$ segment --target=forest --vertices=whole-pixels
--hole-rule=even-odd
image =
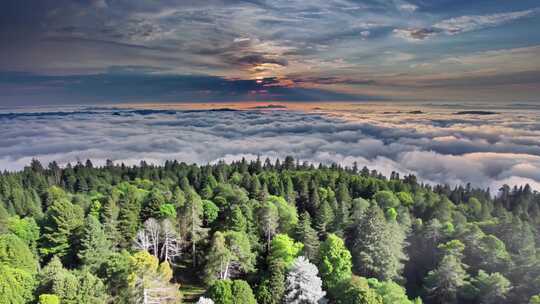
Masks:
[[[306,304],[327,303],[343,304],[540,303],[540,194],[527,185],[495,189],[478,189],[469,185],[455,186],[422,184],[414,175],[400,176],[397,172],[387,176],[366,168],[308,164],[287,157],[276,161],[256,159],[201,165],[170,161],[158,166],[141,161],[136,167],[110,162],[98,167],[87,161],[60,167],[55,161],[45,166],[36,159],[19,172],[0,173],[0,303],[79,304],[124,303]]]

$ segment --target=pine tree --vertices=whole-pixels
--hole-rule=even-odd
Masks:
[[[314,264],[318,264],[319,260],[319,255],[320,243],[317,234],[316,230],[312,228],[311,223],[311,219],[308,212],[304,212],[300,217],[299,223],[296,228],[296,238],[299,242],[304,244],[303,255],[307,258]]]
[[[461,263],[464,246],[459,240],[454,240],[439,246],[439,247],[444,253],[443,257],[437,268],[429,272],[425,279],[427,291],[430,298],[434,300],[437,303],[457,303],[458,294],[464,285],[465,286],[469,277],[466,271],[467,266]]]
[[[334,219],[334,214],[332,209],[330,205],[326,199],[321,204],[319,209],[317,210],[315,220],[315,225],[320,237],[323,238],[330,232],[330,226]]]
[[[99,221],[92,215],[87,216],[83,230],[81,241],[81,248],[78,254],[78,256],[84,266],[92,273],[96,273],[108,258],[111,253],[111,244],[104,232]]]
[[[84,225],[84,213],[81,207],[74,205],[66,199],[61,199],[53,202],[52,206],[48,209],[42,242],[41,251],[45,256],[50,256],[55,255],[63,259],[67,265],[72,265],[75,261],[75,243],[76,245],[79,229]]]
[[[381,209],[376,206],[372,206],[361,220],[357,226],[352,251],[354,257],[356,271],[361,275],[367,277],[372,277],[384,280],[400,279],[403,267],[402,262],[405,258],[403,251],[404,239],[404,235],[400,235],[399,226],[395,223],[388,223]]]

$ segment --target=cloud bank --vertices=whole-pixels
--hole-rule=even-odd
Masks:
[[[35,157],[46,163],[54,160],[63,164],[89,158],[101,165],[108,159],[135,165],[142,159],[154,163],[161,163],[165,160],[175,159],[191,163],[208,163],[223,159],[228,161],[245,157],[251,160],[257,156],[275,158],[290,155],[305,161],[328,163],[335,162],[351,166],[354,162],[388,174],[392,171],[415,174],[423,181],[431,183],[447,183],[454,185],[467,183],[496,190],[504,183],[515,184],[527,183],[540,190],[540,127],[537,108],[523,110],[501,111],[493,115],[456,115],[457,107],[422,105],[389,107],[380,105],[303,105],[303,112],[281,107],[277,110],[253,108],[246,110],[210,110],[79,108],[55,112],[39,110],[0,114],[0,127],[4,131],[0,141],[0,169],[19,170]]]

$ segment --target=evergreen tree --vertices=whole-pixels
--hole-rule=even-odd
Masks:
[[[456,303],[459,295],[463,287],[467,284],[469,276],[466,271],[466,266],[461,262],[464,246],[459,240],[454,240],[440,246],[439,247],[444,253],[443,257],[437,268],[429,272],[425,280],[428,294],[431,299],[433,299],[434,303]]]
[[[308,212],[304,212],[300,217],[299,223],[296,228],[296,238],[300,243],[304,244],[303,251],[303,255],[307,258],[314,264],[318,264],[319,260],[319,256],[320,244],[316,231],[312,228],[311,223],[311,219]]]
[[[47,211],[41,247],[41,253],[48,257],[55,255],[61,258],[66,264],[71,265],[75,263],[77,241],[80,229],[84,223],[84,214],[82,208],[73,204],[66,199],[55,200]]]
[[[111,253],[111,244],[104,232],[99,221],[93,216],[89,214],[86,219],[81,239],[81,248],[78,254],[78,256],[82,263],[90,272],[95,273],[98,271],[108,258]]]
[[[405,258],[403,251],[404,240],[404,236],[398,234],[402,233],[396,223],[388,223],[385,218],[381,209],[376,206],[372,206],[368,210],[365,216],[361,219],[356,228],[355,237],[353,241],[353,254],[355,262],[355,267],[360,275],[367,277],[373,277],[384,280],[399,279],[403,268],[402,262]]]

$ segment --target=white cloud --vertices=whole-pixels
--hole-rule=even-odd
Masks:
[[[402,4],[398,6],[398,9],[403,12],[411,13],[415,12],[418,8],[418,6],[408,3],[404,4]]]
[[[443,20],[433,25],[434,28],[439,29],[450,35],[454,35],[462,33],[500,25],[520,19],[536,15],[540,11],[537,9],[526,10],[513,12],[501,13],[489,15],[469,15]]]
[[[113,110],[92,112],[82,111],[68,115],[46,114],[0,116],[0,129],[4,130],[0,142],[0,169],[17,170],[28,164],[35,156],[45,163],[55,160],[63,164],[88,158],[101,165],[108,159],[132,165],[143,159],[156,164],[170,159],[203,164],[221,159],[232,160],[244,157],[251,159],[257,155],[274,158],[291,155],[302,160],[327,163],[336,162],[351,166],[354,161],[387,174],[393,171],[416,174],[420,180],[431,183],[463,184],[470,182],[474,185],[495,189],[503,183],[529,182],[532,186],[540,183],[540,126],[537,112],[515,110],[495,115],[480,116],[452,114],[458,109],[392,105],[390,109],[384,105],[358,105],[340,108],[336,106],[331,110],[319,110],[315,113],[286,110],[278,111],[172,111],[140,112]],[[424,114],[410,114],[409,110],[423,110]]]
[[[409,28],[405,29],[394,29],[393,32],[395,36],[412,42],[416,41],[420,41],[431,37],[436,35],[438,33],[435,30],[426,28]]]

